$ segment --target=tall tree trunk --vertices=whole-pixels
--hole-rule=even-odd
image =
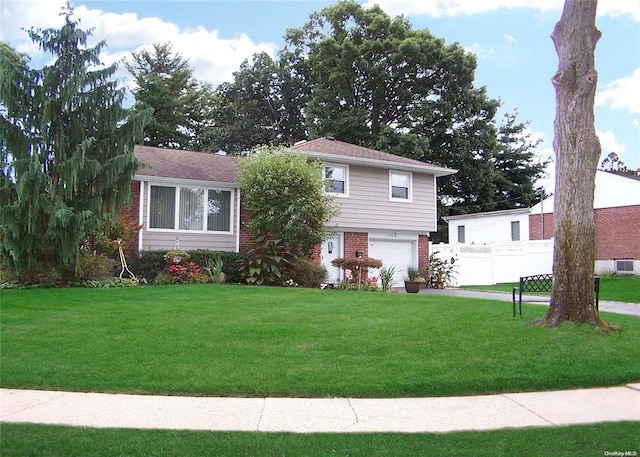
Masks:
[[[602,33],[595,26],[597,0],[565,0],[562,16],[553,31],[552,36],[559,59],[559,67],[552,79],[556,92],[556,113],[553,144],[556,156],[556,170],[554,216],[554,249],[553,266],[554,280],[550,307],[547,313],[538,323],[547,327],[557,327],[566,321],[589,324],[608,330],[613,329],[601,319],[595,307],[594,295],[595,229],[593,210],[596,171],[601,151],[601,147],[594,127],[594,102],[597,78],[594,61],[595,47]]]

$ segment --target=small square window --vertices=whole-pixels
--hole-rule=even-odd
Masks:
[[[411,188],[412,176],[410,173],[390,172],[389,179],[389,192],[390,200],[394,200],[411,201]]]

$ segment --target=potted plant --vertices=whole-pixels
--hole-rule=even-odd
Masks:
[[[405,289],[407,293],[418,293],[421,288],[424,284],[425,280],[420,274],[419,268],[409,266],[407,269],[407,277],[404,282],[405,284]]]

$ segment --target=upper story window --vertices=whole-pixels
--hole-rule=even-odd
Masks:
[[[151,185],[149,193],[149,221],[148,225],[150,229],[157,229],[191,231],[227,232],[231,232],[232,204],[232,190],[224,190],[184,187],[160,186]]]
[[[411,173],[390,171],[389,176],[389,198],[393,201],[412,201],[412,177]]]
[[[325,191],[340,196],[348,196],[348,167],[343,165],[333,165],[329,164],[324,166]]]

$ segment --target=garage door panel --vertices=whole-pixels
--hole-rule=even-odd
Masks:
[[[407,267],[411,265],[415,265],[416,242],[404,240],[385,240],[371,239],[369,245],[369,256],[375,258],[382,260],[384,268],[394,266],[396,270],[393,287],[402,287],[404,278],[407,273]],[[371,273],[379,276],[379,269]]]

